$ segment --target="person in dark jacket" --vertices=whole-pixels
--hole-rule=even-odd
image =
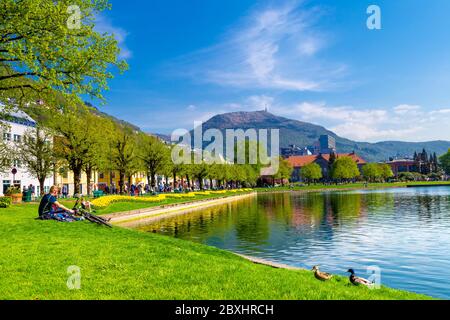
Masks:
[[[39,219],[45,220],[52,219],[63,221],[75,221],[70,215],[76,213],[72,210],[67,208],[61,204],[57,201],[57,197],[59,189],[57,186],[51,186],[49,193],[44,195],[41,201],[38,209]]]

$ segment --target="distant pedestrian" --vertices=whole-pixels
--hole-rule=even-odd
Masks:
[[[61,193],[62,191],[63,198],[67,198],[68,196],[68,189],[66,185],[63,185],[62,189]]]

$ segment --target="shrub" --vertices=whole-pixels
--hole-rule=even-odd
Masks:
[[[14,187],[9,187],[6,192],[5,195],[20,194],[22,193],[20,189],[20,187],[16,187],[12,186]]]
[[[0,197],[0,208],[8,208],[11,204],[11,198],[9,197]]]

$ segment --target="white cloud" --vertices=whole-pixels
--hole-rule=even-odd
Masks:
[[[420,106],[403,104],[392,108],[375,108],[365,109],[348,106],[329,106],[323,102],[319,102],[313,103],[305,102],[291,107],[274,107],[274,113],[294,118],[299,120],[316,123],[321,125],[341,136],[352,140],[372,142],[388,140],[417,141],[444,140],[450,140],[450,128],[447,124],[450,123],[450,109],[438,109],[430,111],[425,111]]]
[[[210,47],[183,57],[176,61],[173,67],[174,71],[182,69],[183,75],[189,76],[198,81],[204,81],[221,85],[243,88],[270,89],[293,91],[320,91],[332,86],[334,81],[341,77],[346,70],[346,66],[339,64],[332,64],[317,58],[316,53],[327,46],[326,37],[313,24],[318,11],[311,12],[304,9],[299,1],[292,1],[286,4],[273,7],[259,8],[247,16],[237,25],[230,30],[219,44]]]
[[[106,33],[114,36],[117,41],[121,51],[118,57],[122,59],[127,59],[132,57],[132,52],[128,48],[125,43],[128,33],[127,31],[119,27],[113,25],[109,19],[102,15],[97,15],[95,23],[95,31],[102,33]]]
[[[194,111],[198,108],[194,105],[189,105],[187,108],[188,111]]]
[[[274,98],[269,96],[263,95],[255,95],[248,97],[246,100],[246,110],[263,110],[263,109],[272,107],[272,106],[274,102]]]
[[[403,104],[394,108],[395,113],[400,115],[405,114],[410,114],[411,112],[415,112],[420,110],[421,108],[420,106],[414,105]]]

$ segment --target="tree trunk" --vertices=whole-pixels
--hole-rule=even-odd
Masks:
[[[92,169],[90,166],[86,168],[87,184],[87,194],[88,196],[91,195],[92,188],[91,187],[91,181]]]
[[[122,194],[123,194],[124,190],[124,185],[125,173],[121,171],[119,171],[119,193]]]
[[[147,172],[147,183],[150,187],[151,185],[151,176],[150,172]]]
[[[176,185],[176,172],[173,172],[173,188],[175,191]]]
[[[188,187],[191,188],[191,182],[189,176],[190,175],[186,175],[186,179],[188,184]]]
[[[43,179],[42,177],[38,179],[40,188],[39,195],[36,196],[42,196],[44,195],[44,191],[45,177]]]
[[[151,187],[154,188],[156,186],[155,181],[155,174],[157,174],[153,171],[150,172],[151,176]]]
[[[81,175],[81,167],[76,167],[72,169],[72,170],[74,174],[74,194],[80,194]]]

